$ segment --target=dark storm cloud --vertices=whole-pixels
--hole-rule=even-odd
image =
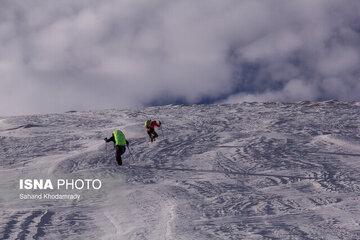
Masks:
[[[359,100],[358,93],[360,89],[359,73],[360,17],[360,2],[356,0],[303,0],[299,1],[277,0],[197,0],[151,0],[105,0],[101,1],[81,0],[15,1],[15,0],[2,1],[0,12],[0,102],[0,114],[10,114],[110,107],[140,106],[152,103],[167,103],[180,100],[191,103],[201,102],[205,99],[226,101],[267,100],[294,101],[333,98],[349,100]]]

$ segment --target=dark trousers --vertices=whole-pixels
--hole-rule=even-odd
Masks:
[[[115,150],[116,162],[117,160],[118,165],[122,165],[122,160],[121,156],[125,153],[126,149],[126,147],[124,146],[116,145],[115,148],[116,152]]]
[[[156,137],[157,139],[158,135],[155,131],[154,128],[151,128],[147,130],[147,132],[150,138],[150,139],[152,143],[155,139]]]

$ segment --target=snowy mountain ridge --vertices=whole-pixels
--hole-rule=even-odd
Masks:
[[[360,172],[360,102],[348,102],[328,101],[323,102],[275,103],[247,103],[224,105],[165,106],[131,110],[111,110],[5,117],[0,120],[0,189],[0,239],[202,239],[360,239]],[[44,199],[40,200],[20,199],[19,179],[37,179],[101,179],[103,186],[99,191],[75,190],[70,191],[81,196],[79,200],[62,200]],[[124,166],[116,166],[113,145],[103,141],[115,129],[122,129],[130,142],[131,155],[128,149],[123,158]],[[163,129],[157,131],[161,137],[154,143],[149,143],[144,127],[144,121],[149,118],[162,120]],[[69,192],[54,190],[55,195]]]

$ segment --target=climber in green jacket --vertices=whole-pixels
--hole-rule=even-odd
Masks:
[[[123,132],[119,130],[114,130],[111,137],[109,138],[107,138],[103,139],[107,142],[111,142],[110,141],[114,142],[116,152],[115,153],[116,160],[118,164],[118,165],[122,165],[122,160],[121,156],[125,153],[126,149],[126,146],[130,146],[129,145],[128,139],[127,141]]]

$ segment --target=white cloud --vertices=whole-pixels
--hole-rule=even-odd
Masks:
[[[10,114],[110,107],[139,106],[153,102],[168,102],[179,99],[194,103],[206,98],[217,99],[227,97],[231,99],[269,99],[287,101],[333,97],[344,99],[356,99],[358,95],[355,90],[360,78],[358,70],[359,59],[360,3],[356,0],[350,0],[345,3],[339,0],[306,0],[298,1],[276,0],[205,0],[176,0],[172,1],[158,0],[109,0],[99,1],[89,0],[65,1],[50,0],[46,1],[32,0],[28,1],[8,0],[3,2],[0,11],[0,101],[8,103],[0,105],[0,114]]]
[[[305,100],[315,100],[318,93],[316,89],[310,84],[298,79],[294,79],[289,81],[282,90],[260,93],[251,94],[247,94],[241,93],[230,97],[224,102],[228,103],[245,102],[259,102],[274,101],[289,102]]]
[[[331,49],[327,52],[326,52],[324,57],[319,60],[318,66],[319,72],[325,76],[334,76],[346,74],[347,72],[356,70],[359,65],[359,49],[352,47],[348,47],[340,46],[334,49]]]

